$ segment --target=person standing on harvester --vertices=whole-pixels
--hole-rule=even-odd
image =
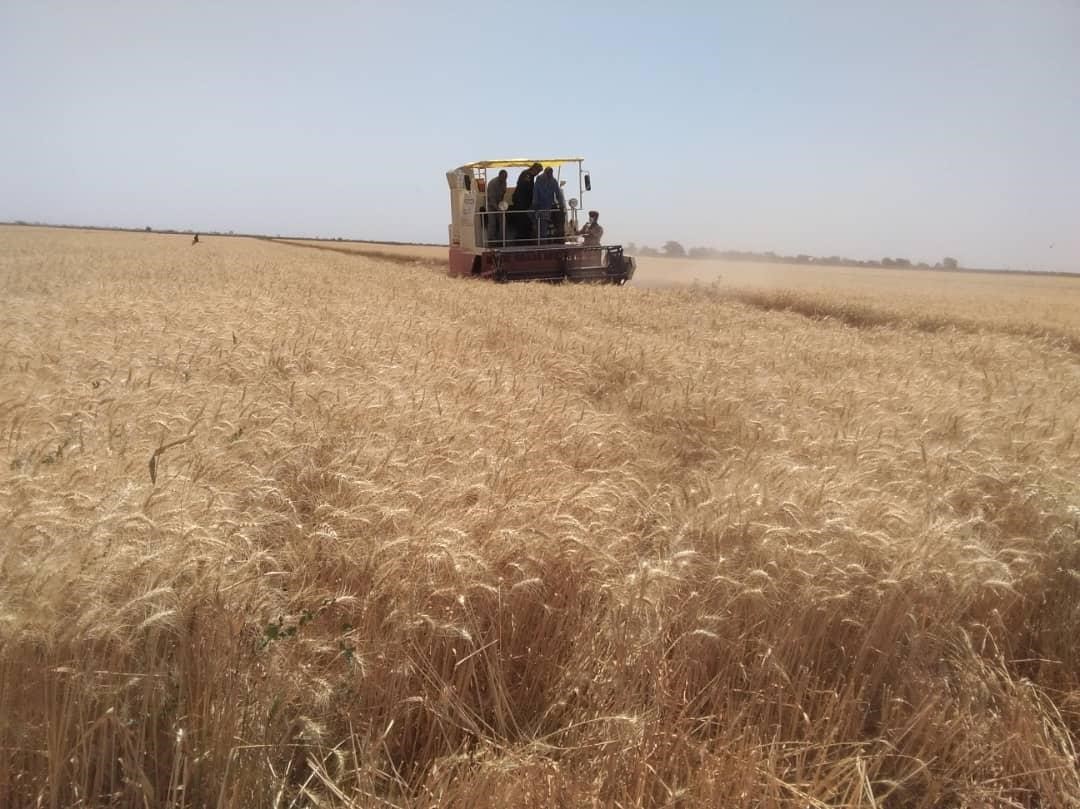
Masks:
[[[506,194],[508,173],[505,169],[501,169],[495,178],[488,183],[486,190],[487,232],[489,240],[497,243],[503,241],[504,237],[502,226],[504,215],[499,206]]]
[[[542,168],[539,163],[535,163],[520,173],[512,198],[510,210],[514,212],[511,216],[512,239],[517,240],[526,240],[532,238],[532,229],[533,219],[529,212],[532,201],[535,177],[541,172]]]
[[[552,211],[557,208],[560,212],[565,209],[565,203],[562,191],[551,167],[549,165],[535,181],[533,188],[532,205],[536,219],[539,239],[544,239],[548,237],[552,216]]]
[[[598,219],[599,213],[595,210],[588,211],[589,220],[579,229],[578,234],[584,237],[583,241],[584,245],[591,246],[600,246],[603,234],[603,227],[599,225]]]

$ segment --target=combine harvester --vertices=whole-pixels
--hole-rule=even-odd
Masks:
[[[479,160],[447,172],[451,203],[451,223],[449,227],[449,274],[455,276],[475,276],[500,281],[564,281],[624,284],[633,277],[636,265],[634,258],[624,255],[622,246],[600,244],[594,231],[591,237],[581,235],[578,225],[579,200],[591,189],[591,177],[582,168],[583,158]],[[537,179],[544,168],[550,168],[558,187],[557,199],[550,209],[537,210],[532,207],[531,184],[527,178],[521,189],[509,183],[519,182],[527,170]],[[577,168],[578,196],[564,204],[562,170],[566,166]],[[502,194],[489,192],[489,183],[498,182],[499,171],[507,170],[507,186]]]

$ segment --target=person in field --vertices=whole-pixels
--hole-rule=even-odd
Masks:
[[[532,196],[532,206],[536,220],[538,236],[542,239],[549,238],[553,216],[553,211],[565,211],[565,202],[563,194],[558,182],[554,175],[553,168],[549,166],[543,172],[535,181]]]
[[[505,169],[501,169],[495,178],[488,183],[486,190],[487,226],[487,234],[490,241],[497,243],[502,242],[504,238],[502,230],[503,216],[498,206],[503,200],[506,194],[508,173]]]
[[[578,230],[578,234],[584,237],[583,244],[589,246],[600,246],[604,230],[598,221],[598,211],[592,209],[588,214],[589,220]]]
[[[200,243],[199,242],[199,235],[200,234],[196,233],[193,238],[192,245]]]

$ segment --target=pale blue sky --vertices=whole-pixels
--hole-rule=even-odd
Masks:
[[[608,3],[159,3],[4,3],[0,8],[0,219],[430,241],[445,241],[448,201],[444,171],[463,162],[507,155],[581,153],[596,183],[589,198],[613,240],[692,245],[935,261],[952,254],[968,265],[1080,271],[1080,0],[914,2]]]

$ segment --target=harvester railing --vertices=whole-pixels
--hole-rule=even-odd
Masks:
[[[564,209],[553,208],[549,210],[529,209],[525,210],[481,211],[476,213],[477,245],[483,247],[506,247],[568,244],[581,246],[583,238],[577,234],[576,217],[568,217]]]

